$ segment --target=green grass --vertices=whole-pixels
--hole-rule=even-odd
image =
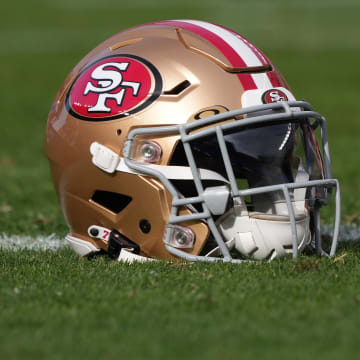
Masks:
[[[120,358],[143,359],[194,359],[198,358],[215,359],[248,359],[260,357],[264,359],[302,359],[306,358],[327,359],[350,358],[360,351],[357,333],[360,313],[360,277],[359,248],[347,250],[344,262],[325,259],[303,258],[296,262],[289,260],[278,260],[268,264],[250,264],[239,266],[228,264],[170,264],[165,262],[133,265],[119,264],[102,258],[91,261],[77,258],[70,250],[41,253],[28,251],[14,252],[2,252],[0,256],[1,342],[2,359],[34,358],[55,359],[116,359]]]
[[[197,358],[237,358],[288,359],[299,358],[336,359],[356,356],[359,351],[357,328],[360,308],[359,261],[360,249],[354,246],[340,249],[340,253],[346,252],[345,263],[324,259],[278,260],[270,264],[262,263],[238,266],[226,264],[196,264],[177,267],[166,263],[127,265],[100,259],[91,261],[80,259],[68,249],[51,252],[41,252],[0,250],[0,359],[154,358],[158,359]],[[251,1],[225,0],[173,1],[123,1],[71,0],[22,1],[2,3],[0,14],[0,107],[1,111],[0,180],[0,233],[33,235],[55,233],[62,237],[67,231],[57,203],[43,149],[43,141],[47,114],[56,92],[68,72],[89,50],[108,37],[126,27],[161,19],[194,18],[220,23],[242,33],[262,49],[282,71],[298,99],[305,97],[317,110],[327,117],[334,176],[341,181],[343,205],[343,223],[360,211],[359,133],[360,29],[358,22],[360,7],[358,0]],[[325,222],[331,222],[332,213],[325,210]]]

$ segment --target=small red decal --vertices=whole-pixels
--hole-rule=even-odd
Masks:
[[[282,90],[276,89],[270,89],[263,93],[262,97],[262,101],[264,104],[275,103],[283,101],[288,101],[288,97],[287,96]]]

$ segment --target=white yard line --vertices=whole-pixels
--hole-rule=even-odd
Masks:
[[[63,238],[59,238],[56,234],[35,236],[35,237],[24,235],[9,235],[2,233],[0,236],[0,249],[15,250],[28,249],[37,251],[54,250],[67,246],[67,242]],[[353,225],[341,225],[340,230],[340,235],[339,240],[342,242],[349,242],[351,243],[360,242],[360,228]],[[324,225],[322,228],[323,235],[333,236],[333,227],[329,225]]]
[[[360,228],[356,227],[357,226],[350,224],[346,224],[348,225],[341,225],[340,228],[339,241],[342,242],[349,242],[351,243],[360,242]],[[322,228],[322,234],[324,235],[333,236],[333,226],[331,225],[323,225]]]
[[[14,250],[29,249],[38,251],[51,250],[56,250],[67,245],[67,242],[63,239],[58,237],[56,234],[35,236],[35,237],[24,235],[9,235],[2,233],[4,234],[0,234],[0,249],[7,249]]]

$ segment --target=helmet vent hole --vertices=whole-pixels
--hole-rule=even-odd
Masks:
[[[107,191],[96,190],[91,198],[91,201],[114,213],[118,214],[128,206],[132,200],[132,198],[126,195]]]
[[[170,90],[166,91],[164,91],[164,95],[178,95],[191,85],[191,83],[187,80],[184,81],[180,83]]]
[[[139,226],[142,232],[146,234],[150,232],[151,230],[151,225],[149,221],[145,219],[143,219],[139,222]]]
[[[117,129],[117,135],[120,136],[122,132],[122,130],[121,129]]]

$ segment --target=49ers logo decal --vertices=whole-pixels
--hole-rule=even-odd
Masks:
[[[162,90],[162,80],[160,74],[153,64],[144,59],[134,55],[125,54],[106,57],[95,62],[86,67],[77,77],[74,81],[69,90],[66,99],[66,105],[70,114],[80,119],[90,121],[102,121],[116,119],[131,115],[145,108],[158,98]]]
[[[282,91],[278,89],[269,89],[271,90],[267,90],[262,96],[262,102],[265,104],[275,103],[283,101],[288,101],[288,98],[286,94]]]

